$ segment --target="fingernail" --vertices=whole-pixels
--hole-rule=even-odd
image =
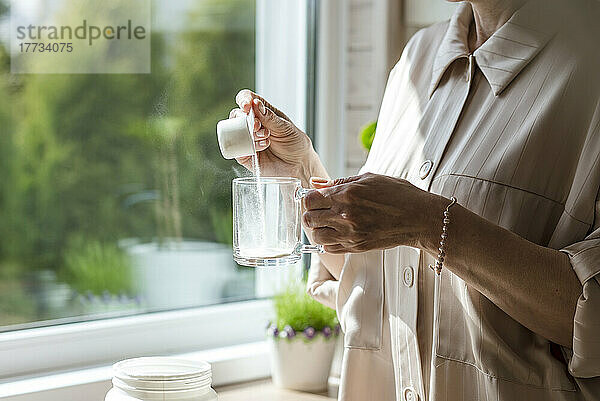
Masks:
[[[332,186],[332,181],[325,178],[319,177],[311,177],[310,182],[312,187],[325,187]]]
[[[267,141],[266,140],[262,140],[258,142],[258,145],[261,147],[265,147],[267,145]]]
[[[259,138],[264,138],[265,136],[265,132],[262,130],[260,130],[256,132],[256,136]]]
[[[261,114],[263,114],[260,107],[260,101],[258,99],[254,99],[253,102],[254,105],[257,106],[258,112]]]
[[[254,99],[255,104],[258,105],[259,109],[259,112],[264,115],[266,113],[266,109],[263,103],[263,102],[258,99]]]

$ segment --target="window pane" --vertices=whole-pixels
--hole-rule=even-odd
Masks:
[[[0,331],[56,323],[57,319],[70,321],[227,302],[254,298],[254,271],[235,265],[231,256],[231,180],[241,172],[235,163],[222,158],[216,141],[215,122],[229,114],[238,88],[254,87],[255,65],[255,2],[247,0],[159,0],[153,2],[152,51],[152,73],[147,75],[11,75],[7,42],[0,42]],[[0,0],[1,27],[7,27],[8,0]],[[39,0],[39,9],[31,12],[41,12],[47,1]]]

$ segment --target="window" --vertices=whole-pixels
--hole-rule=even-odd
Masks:
[[[111,75],[56,75],[10,74],[8,43],[0,43],[0,172],[0,332],[69,322],[251,299],[255,297],[255,271],[235,265],[231,257],[231,179],[242,173],[235,163],[221,158],[214,133],[216,121],[227,116],[238,88],[255,87],[255,1],[248,0],[162,1],[153,2],[151,74]],[[44,10],[48,3],[60,5],[60,1],[40,0],[32,13]],[[3,17],[10,11],[5,0],[0,5]]]
[[[215,123],[235,107],[234,96],[241,87],[255,88],[287,113],[303,129],[306,111],[306,74],[307,0],[152,0],[152,73],[148,75],[10,75],[9,46],[3,33],[8,29],[9,0],[0,1],[0,379],[108,363],[128,357],[186,352],[262,340],[271,308],[266,298],[301,267],[284,271],[251,270],[234,264],[231,255],[231,179],[245,173],[235,162],[222,159],[216,142]],[[31,0],[32,12],[40,13],[64,0]]]

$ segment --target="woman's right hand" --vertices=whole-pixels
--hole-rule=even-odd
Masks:
[[[326,176],[327,174],[315,152],[310,138],[293,124],[287,116],[261,97],[247,89],[243,89],[236,95],[236,102],[239,107],[230,111],[230,118],[247,115],[253,107],[255,116],[254,133],[255,147],[258,153],[259,163],[262,174],[266,176],[284,176],[300,178],[305,186],[311,176]],[[249,170],[253,170],[251,157],[244,157],[236,160]]]

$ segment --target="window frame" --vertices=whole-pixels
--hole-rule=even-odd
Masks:
[[[105,319],[10,331],[0,333],[0,382],[9,382],[17,377],[42,375],[66,369],[79,369],[90,366],[111,363],[128,357],[189,352],[248,343],[264,340],[266,323],[273,315],[271,300],[258,299],[249,301],[231,303]],[[308,0],[256,0],[256,90],[287,113],[300,128],[304,129],[306,122],[307,84],[307,54]],[[270,280],[284,278],[286,271],[274,271]],[[274,37],[278,38],[274,46],[270,42]],[[281,52],[287,49],[286,54],[282,59]],[[209,331],[203,331],[202,327],[210,327]],[[270,294],[255,294],[259,297]]]
[[[132,357],[179,353],[195,350],[204,350],[264,340],[266,323],[272,316],[272,305],[270,300],[255,300],[180,310],[142,314],[133,316],[6,332],[0,335],[0,380],[27,375],[43,374],[49,372],[108,363]],[[202,330],[207,326],[211,330]]]
[[[346,176],[346,127],[345,114],[347,83],[347,68],[348,62],[347,53],[349,29],[348,18],[348,10],[350,3],[345,0],[318,1],[315,22],[317,33],[315,56],[318,64],[315,73],[315,103],[314,127],[315,133],[314,143],[323,163],[331,177],[341,177]]]

